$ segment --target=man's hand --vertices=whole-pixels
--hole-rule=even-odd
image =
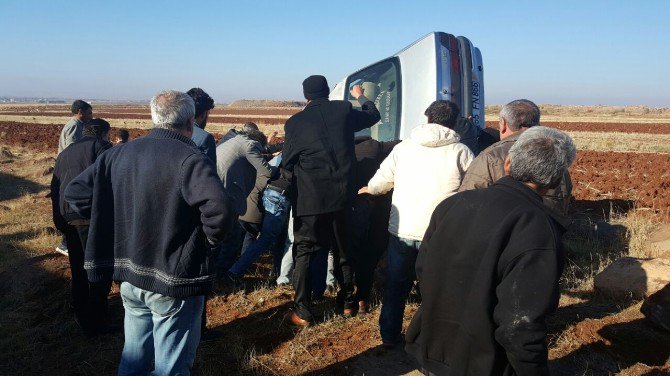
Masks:
[[[350,92],[351,96],[357,99],[361,96],[364,95],[364,89],[359,85],[354,85],[351,90]]]
[[[360,188],[358,192],[359,196],[361,194],[369,194],[368,188],[369,187],[365,186],[361,188]]]
[[[278,133],[277,131],[273,131],[267,138],[267,143],[269,144],[273,144],[275,140],[276,136],[277,138]]]

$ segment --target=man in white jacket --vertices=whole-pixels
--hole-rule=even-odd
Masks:
[[[435,207],[445,199],[458,192],[461,181],[474,156],[467,146],[461,143],[458,135],[453,129],[459,114],[458,106],[453,102],[441,100],[432,103],[425,112],[429,123],[414,128],[409,138],[398,144],[384,161],[368,185],[360,190],[359,194],[381,195],[394,188],[389,224],[388,264],[380,323],[380,330],[383,343],[385,347],[394,347],[403,343],[401,334],[405,303],[415,277],[414,270],[417,253]]]

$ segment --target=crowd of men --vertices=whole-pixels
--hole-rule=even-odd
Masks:
[[[109,143],[110,123],[93,117],[91,105],[80,100],[72,104],[73,119],[63,128],[51,187],[54,223],[64,237],[72,271],[72,304],[77,322],[88,337],[115,331],[107,322],[107,297],[113,280],[119,282],[124,308],[124,345],[118,374],[189,374],[201,338],[216,338],[216,333],[205,331],[205,302],[217,278],[230,292],[243,288],[245,273],[266,251],[272,253],[272,273],[278,285],[293,284],[295,305],[286,318],[296,326],[314,325],[313,300],[321,299],[328,286],[336,286],[336,312],[346,317],[368,313],[377,266],[384,263],[382,303],[379,324],[383,347],[403,347],[417,359],[424,373],[434,375],[496,374],[547,375],[546,318],[558,305],[558,280],[563,268],[561,241],[571,190],[568,168],[575,158],[575,145],[566,133],[540,126],[540,109],[525,98],[505,104],[500,113],[500,141],[485,149],[468,120],[461,117],[457,104],[442,100],[432,102],[405,141],[382,142],[355,134],[378,123],[381,114],[360,86],[353,86],[350,93],[360,106],[358,110],[348,101],[329,101],[329,87],[324,76],[310,76],[302,83],[307,105],[284,124],[285,141],[275,142],[276,132],[267,137],[253,122],[227,132],[219,142],[205,129],[215,101],[202,89],[159,92],[150,102],[153,129],[145,136],[128,142],[128,131],[118,133],[119,145]],[[422,302],[404,337],[402,331],[405,302],[417,280]]]

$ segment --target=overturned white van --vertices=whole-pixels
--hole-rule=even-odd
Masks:
[[[436,100],[450,100],[459,105],[462,117],[469,118],[480,129],[485,128],[484,105],[483,66],[481,53],[467,38],[442,32],[432,32],[392,56],[352,73],[337,84],[330,94],[330,100],[349,100],[357,107],[358,103],[350,97],[349,89],[352,85],[359,84],[363,87],[365,96],[374,101],[381,114],[381,120],[371,128],[361,132],[380,141],[403,139],[409,136],[412,128],[420,124],[425,120],[424,113],[429,104]]]

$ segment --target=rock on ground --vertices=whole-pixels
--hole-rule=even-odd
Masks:
[[[651,295],[660,290],[670,283],[670,258],[661,257],[652,259],[643,259],[628,257],[624,257],[609,265],[607,268],[597,275],[594,280],[595,288],[599,291],[605,294],[613,297],[624,298],[631,297],[637,299],[642,299]]]

